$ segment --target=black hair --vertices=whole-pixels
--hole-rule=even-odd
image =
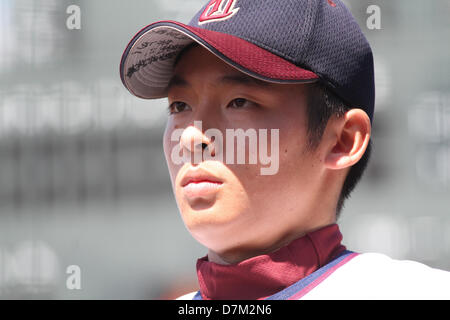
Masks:
[[[313,150],[318,147],[323,135],[328,122],[332,116],[343,117],[351,108],[322,83],[318,82],[309,86],[307,101],[308,133],[308,149]],[[338,219],[343,208],[345,200],[349,198],[352,192],[362,177],[370,159],[372,151],[372,141],[370,140],[367,148],[362,158],[356,164],[352,166],[344,182],[337,205],[336,212],[336,217]]]

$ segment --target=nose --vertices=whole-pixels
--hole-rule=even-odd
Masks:
[[[202,131],[202,130],[194,126],[190,126],[184,130],[180,140],[180,147],[183,151],[183,155],[185,159],[194,164],[197,164],[203,161],[203,154],[208,148],[212,156],[214,156],[215,152],[212,140],[207,137]],[[193,155],[194,159],[191,159]]]

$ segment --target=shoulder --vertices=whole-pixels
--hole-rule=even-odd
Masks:
[[[450,272],[435,269],[421,263],[408,260],[397,260],[380,253],[365,253],[358,255],[335,271],[307,294],[303,298],[310,299],[419,299],[450,299]]]
[[[193,292],[192,292],[184,295],[177,298],[176,300],[193,300],[194,297],[197,293],[197,291]]]
[[[378,279],[384,278],[388,280],[410,280],[415,279],[415,282],[427,279],[427,283],[433,280],[450,281],[450,272],[432,268],[424,264],[415,261],[407,260],[399,260],[393,259],[386,255],[378,253],[365,253],[357,256],[352,263],[347,266],[364,276],[370,275],[375,278]]]

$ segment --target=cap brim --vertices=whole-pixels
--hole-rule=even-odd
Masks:
[[[123,84],[133,95],[146,99],[153,99],[167,97],[167,87],[173,75],[174,63],[179,53],[191,43],[196,42],[230,65],[242,72],[260,80],[276,83],[306,83],[318,81],[319,77],[314,73],[299,67],[284,59],[258,46],[240,38],[231,35],[198,28],[171,21],[160,21],[144,28],[136,34],[127,46],[122,57],[120,67],[120,73]]]

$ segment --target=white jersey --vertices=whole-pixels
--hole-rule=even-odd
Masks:
[[[302,299],[450,299],[450,272],[434,269],[420,263],[406,260],[402,261],[393,259],[383,254],[375,253],[367,253],[358,255],[332,273],[317,286],[302,297]]]
[[[297,300],[301,299],[320,300],[354,299],[358,300],[377,299],[450,299],[450,272],[434,269],[420,263],[412,261],[403,261],[392,259],[384,254],[374,253],[359,254],[348,251],[345,255],[338,258],[296,283],[269,298],[275,300]],[[199,292],[192,292],[177,299],[182,300],[201,299]]]

